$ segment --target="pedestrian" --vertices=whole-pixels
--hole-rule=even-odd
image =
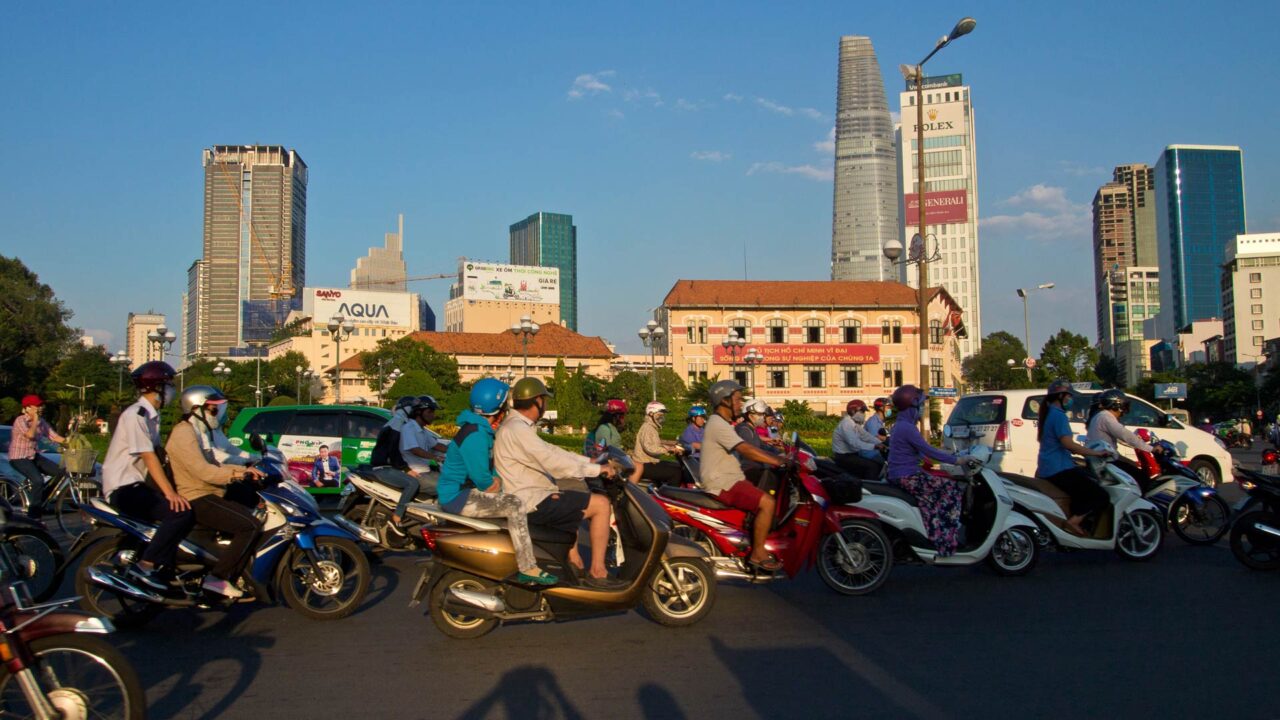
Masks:
[[[22,400],[22,414],[13,422],[9,452],[9,461],[14,470],[26,477],[28,485],[24,488],[27,501],[27,513],[34,518],[40,518],[44,489],[44,476],[52,478],[60,474],[60,468],[39,453],[39,444],[41,440],[64,443],[65,438],[53,431],[52,427],[42,417],[44,402],[38,395],[28,394]]]

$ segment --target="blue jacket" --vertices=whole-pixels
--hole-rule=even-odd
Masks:
[[[456,420],[459,430],[447,448],[445,460],[441,469],[437,488],[440,505],[447,511],[456,512],[464,505],[471,489],[487,490],[497,476],[493,468],[492,456],[495,434],[487,418],[465,409]]]

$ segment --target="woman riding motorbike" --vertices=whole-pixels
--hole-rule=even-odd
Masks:
[[[956,464],[960,461],[953,455],[929,445],[916,426],[926,399],[926,392],[913,385],[903,385],[891,395],[891,402],[900,415],[889,443],[887,474],[888,481],[909,493],[917,499],[922,518],[939,557],[953,556],[960,542],[960,518],[964,492],[959,484],[948,478],[928,473],[922,470],[921,463],[926,457],[941,463]]]
[[[707,422],[707,409],[699,404],[690,408],[687,418],[687,425],[679,437],[679,441],[694,458],[699,457],[704,433],[704,429]]]
[[[1115,389],[1102,392],[1094,399],[1090,409],[1092,414],[1088,423],[1087,440],[1090,444],[1096,441],[1104,442],[1113,449],[1118,449],[1119,445],[1123,444],[1140,451],[1155,454],[1163,453],[1162,449],[1151,446],[1125,427],[1119,418],[1130,410],[1130,401],[1123,391]],[[1131,476],[1145,489],[1150,479],[1147,472],[1140,468],[1136,463],[1124,458],[1117,458],[1114,462],[1120,469]]]
[[[1110,502],[1107,494],[1095,481],[1087,470],[1076,465],[1073,454],[1089,457],[1107,457],[1108,451],[1088,449],[1075,441],[1066,410],[1070,408],[1074,393],[1071,384],[1063,378],[1051,382],[1040,405],[1038,416],[1037,434],[1039,449],[1036,477],[1047,480],[1067,494],[1071,500],[1070,516],[1065,525],[1071,532],[1083,536],[1087,534],[1080,523],[1085,517],[1106,507]]]

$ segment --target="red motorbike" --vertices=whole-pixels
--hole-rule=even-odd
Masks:
[[[792,461],[779,479],[775,492],[777,511],[765,548],[782,563],[781,573],[759,572],[746,561],[751,552],[751,530],[755,515],[728,506],[713,495],[693,487],[660,486],[652,488],[653,497],[670,515],[673,525],[672,533],[694,541],[708,552],[720,579],[739,579],[754,583],[767,583],[783,576],[792,577],[815,563],[822,578],[834,591],[852,596],[871,593],[886,581],[894,564],[890,541],[879,527],[874,512],[844,504],[860,500],[861,484],[849,478],[820,480],[814,475],[814,458],[793,446],[787,452]],[[683,458],[689,478],[698,478],[696,460]]]

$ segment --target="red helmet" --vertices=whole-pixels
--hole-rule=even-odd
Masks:
[[[21,405],[23,408],[30,407],[38,407],[44,404],[43,400],[38,395],[32,394],[28,394],[22,398]]]
[[[891,399],[892,403],[896,410],[902,412],[913,407],[918,407],[922,405],[925,398],[925,394],[919,387],[912,385],[903,385],[893,392]]]
[[[882,397],[874,400],[873,406],[875,410],[880,411],[886,409],[890,404],[890,399]]]
[[[150,361],[140,366],[131,373],[135,387],[141,392],[158,392],[175,379],[176,372],[168,363],[161,361]]]
[[[867,412],[868,406],[862,400],[854,399],[847,402],[846,411],[849,414],[853,414],[857,412]]]
[[[605,404],[605,412],[612,414],[624,414],[627,412],[628,408],[626,401],[622,399],[615,399],[608,399]]]

